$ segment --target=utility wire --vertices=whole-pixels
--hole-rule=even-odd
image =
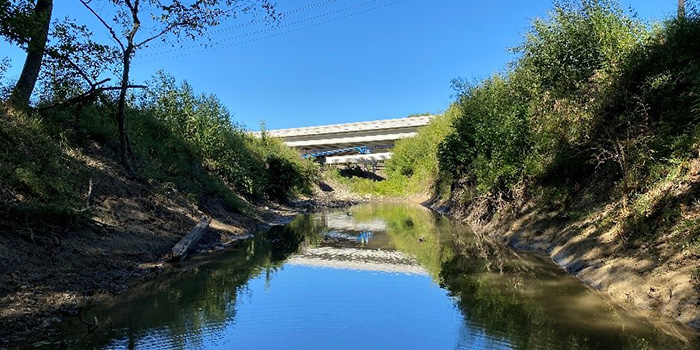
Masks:
[[[276,30],[283,27],[288,27],[317,19],[326,17],[373,3],[380,0],[371,0],[365,2],[341,9],[286,24],[279,27],[269,28],[237,36],[220,40],[213,44],[202,44],[192,47],[181,48],[143,55],[140,57],[147,57],[160,56],[171,53],[175,53],[186,50],[201,48],[201,49],[152,60],[140,62],[141,63],[149,63],[206,52],[216,49],[235,46],[260,40],[267,39],[294,32],[353,17],[403,2],[406,0],[397,0],[387,3],[338,17],[315,23],[278,32],[263,36],[254,37],[255,35]],[[249,39],[221,45],[224,42],[248,37],[252,37]]]
[[[290,10],[285,12],[281,12],[281,17],[289,16],[300,13],[333,3],[334,3],[340,0],[325,0],[319,2]],[[265,23],[265,20],[253,20],[251,21],[231,26],[223,27],[210,31],[209,30],[209,34],[217,34],[236,30],[241,29],[257,24],[261,24]],[[159,43],[155,43],[147,46],[149,48],[155,48],[167,46],[172,46],[176,43],[164,41]]]
[[[354,9],[380,1],[381,0],[370,0],[364,2],[318,15],[291,22],[275,27],[271,27],[223,39],[213,42],[207,42],[192,46],[176,48],[168,50],[142,55],[142,57],[157,56],[164,54],[175,53],[183,50],[194,49],[202,47],[214,46],[221,43],[238,39],[241,39],[264,33],[273,31],[280,28],[288,27],[326,17]]]

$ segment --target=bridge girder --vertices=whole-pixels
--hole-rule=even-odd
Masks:
[[[312,150],[318,151],[359,147],[382,147],[384,152],[371,154],[327,156],[325,160],[325,164],[338,164],[367,163],[376,164],[390,158],[392,153],[385,150],[391,149],[397,140],[415,136],[419,128],[428,124],[435,116],[424,116],[353,123],[307,127],[266,131],[270,136],[282,138],[286,145],[298,149],[304,153]],[[261,137],[261,133],[257,131],[254,135]]]

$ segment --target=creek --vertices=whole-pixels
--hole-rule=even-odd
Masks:
[[[180,266],[170,276],[133,289],[124,295],[109,299],[60,324],[57,332],[61,336],[42,343],[75,349],[482,349],[700,349],[697,335],[675,326],[657,328],[640,317],[613,304],[540,255],[512,250],[422,207],[407,204],[377,203],[308,215],[300,215],[287,225],[273,228],[214,254],[196,257]]]

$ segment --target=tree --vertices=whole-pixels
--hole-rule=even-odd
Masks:
[[[173,0],[169,1],[151,0],[108,0],[113,5],[115,14],[110,23],[91,5],[91,0],[79,0],[91,12],[108,31],[112,39],[117,46],[121,57],[121,77],[116,118],[118,124],[121,162],[128,172],[132,172],[131,149],[126,126],[126,98],[129,87],[130,65],[137,51],[155,40],[164,40],[168,37],[178,40],[183,37],[195,39],[206,34],[207,29],[217,25],[226,18],[234,18],[241,14],[262,12],[269,20],[276,21],[278,16],[269,0],[195,0],[189,1]],[[145,16],[151,24],[147,29],[142,20]]]
[[[26,108],[35,86],[40,72],[48,38],[49,28],[53,4],[53,0],[37,0],[32,12],[28,15],[26,9],[27,3],[11,4],[7,1],[2,2],[4,22],[2,32],[8,38],[21,44],[26,43],[27,56],[20,76],[10,96],[10,103],[17,108]]]

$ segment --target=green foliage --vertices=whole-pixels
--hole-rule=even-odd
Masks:
[[[454,123],[454,131],[439,145],[438,156],[442,170],[454,177],[459,177],[470,174],[476,179],[476,187],[482,192],[487,192],[493,188],[499,188],[519,181],[522,177],[526,156],[530,149],[530,140],[526,100],[512,81],[495,76],[478,86],[468,86],[462,91],[459,102],[461,114]]]
[[[20,45],[26,45],[30,37],[38,31],[40,26],[34,17],[33,6],[32,2],[25,0],[0,0],[0,34],[6,41]]]
[[[419,130],[415,137],[398,140],[393,150],[393,157],[385,163],[388,174],[399,174],[408,177],[416,176],[422,181],[433,182],[437,177],[438,172],[437,151],[438,144],[452,129],[452,121],[460,114],[458,106],[451,106],[445,114],[437,116],[425,127]]]
[[[210,172],[216,175],[242,195],[257,198],[268,196],[275,199],[284,199],[289,195],[296,192],[309,192],[310,184],[316,180],[315,169],[309,162],[300,160],[299,154],[283,145],[281,141],[269,137],[263,131],[263,137],[259,139],[247,134],[241,127],[231,122],[231,115],[214,95],[196,95],[190,85],[185,82],[178,85],[172,77],[159,72],[150,84],[152,88],[142,97],[141,109],[150,113],[158,120],[164,123],[171,132],[187,142],[202,159],[204,167]]]
[[[548,20],[536,19],[522,44],[513,50],[523,55],[516,64],[529,71],[540,89],[553,94],[557,97],[572,96],[584,98],[595,82],[596,74],[609,74],[616,70],[622,62],[645,34],[645,27],[641,22],[625,14],[618,3],[613,0],[582,0],[580,1],[557,1]]]
[[[398,197],[413,194],[416,188],[409,185],[410,180],[406,176],[398,175],[393,176],[386,180],[378,181],[372,179],[354,176],[350,173],[344,172],[339,169],[332,169],[324,174],[336,181],[350,188],[353,192],[364,195],[373,195],[387,197]]]
[[[506,193],[515,186],[530,179],[545,185],[570,185],[584,180],[597,171],[603,179],[621,180],[620,191],[626,193],[643,190],[653,182],[652,173],[660,167],[672,166],[667,159],[688,159],[698,138],[697,104],[700,80],[698,39],[700,27],[697,13],[689,14],[684,21],[670,21],[652,30],[634,17],[626,15],[616,2],[605,0],[557,2],[549,18],[535,20],[521,45],[513,50],[520,54],[507,74],[496,75],[476,84],[456,83],[458,98],[454,105],[461,112],[454,122],[454,130],[440,142],[437,152],[441,173],[456,180],[464,179],[482,195]]]
[[[57,135],[59,142],[48,136],[49,131],[42,119],[34,115],[18,113],[9,116],[3,105],[0,114],[0,218],[6,218],[17,223],[27,224],[23,220],[48,221],[62,225],[69,224],[82,215],[79,211],[84,205],[83,196],[87,189],[91,173],[89,169],[69,155],[69,149],[65,143],[63,134]]]
[[[549,18],[535,20],[523,43],[514,50],[520,54],[509,74],[494,76],[478,84],[455,84],[459,93],[458,105],[464,113],[455,122],[455,132],[447,136],[438,151],[441,169],[456,178],[468,178],[481,194],[508,192],[511,187],[529,178],[550,176],[559,179],[580,175],[583,169],[589,169],[594,156],[589,150],[597,147],[591,144],[600,115],[596,113],[601,100],[633,49],[645,36],[644,26],[633,18],[625,15],[618,5],[611,1],[586,0],[579,3],[571,2],[557,3]]]

